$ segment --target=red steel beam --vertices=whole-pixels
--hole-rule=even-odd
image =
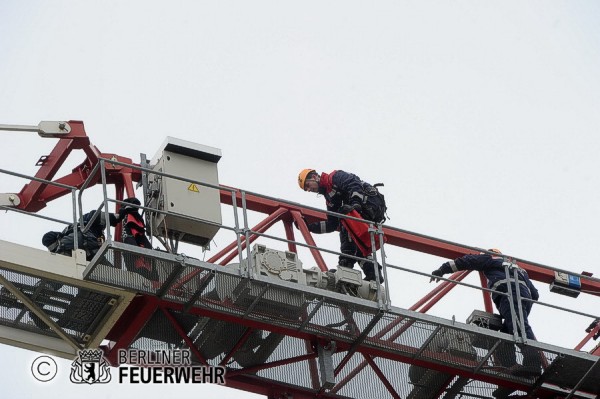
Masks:
[[[166,307],[160,306],[161,311],[162,311],[178,334],[184,341],[192,353],[195,355],[199,362],[206,366],[210,365],[209,364],[186,333],[185,331],[179,324],[173,315],[169,311]]]
[[[305,240],[307,244],[316,248],[316,244],[309,230],[305,221],[302,217],[300,212],[293,210],[291,213],[294,220],[297,224],[299,229]],[[326,264],[319,250],[310,247],[310,251],[314,258],[317,264],[321,271],[327,271],[328,269]]]
[[[275,361],[266,363],[260,365],[252,366],[240,369],[232,370],[227,372],[227,376],[234,376],[246,374],[253,374],[259,371],[271,368],[300,362],[308,360],[314,360],[318,356],[317,353],[307,353],[307,354],[295,356],[290,358]]]
[[[114,342],[104,348],[105,356],[111,365],[118,366],[118,349],[127,349],[144,326],[158,308],[160,301],[158,298],[150,296],[137,296],[134,300],[128,307],[124,313],[115,324],[107,335],[106,339]]]
[[[456,285],[448,281],[445,281],[409,309],[415,311],[424,304],[429,301],[423,309],[419,310],[420,313],[425,313]],[[364,360],[354,368],[343,380],[339,382],[340,388],[347,383],[365,368],[368,363]],[[376,339],[380,339],[406,318],[403,317],[399,317],[392,322],[372,338]],[[408,329],[413,323],[413,321],[409,321],[396,332],[384,340],[383,341],[388,342],[393,341]],[[469,271],[460,271],[455,273],[450,277],[456,281],[460,281],[466,277],[469,273]],[[340,363],[336,369],[336,376],[341,371],[344,366],[345,365]]]
[[[363,353],[363,356],[377,375],[388,391],[394,399],[402,399],[398,394],[393,386],[386,377],[381,370],[370,356]]]
[[[131,159],[110,153],[102,153],[92,144],[87,136],[82,121],[68,121],[72,131],[61,137],[49,155],[39,161],[40,168],[34,177],[80,188],[88,177],[100,158],[113,159],[117,161],[137,166]],[[36,212],[44,208],[48,202],[70,193],[70,190],[37,181],[31,181],[22,188],[18,195],[21,202],[18,208],[30,212]],[[125,166],[107,164],[107,183],[124,186],[129,196],[134,196],[133,181],[141,181],[141,172]],[[87,158],[79,165],[73,169],[71,173],[53,181],[53,179],[73,150],[83,150]],[[95,184],[100,183],[100,173],[90,183]]]
[[[238,255],[237,239],[219,252],[210,258],[206,263],[215,263],[224,256],[229,253],[229,254],[225,259],[220,262],[221,265],[225,265],[231,261],[234,257]],[[281,208],[276,210],[266,218],[253,227],[251,231],[262,233],[267,230],[280,219],[282,215],[286,213],[285,209]],[[193,271],[182,277],[172,285],[172,288],[178,288],[190,281],[192,278],[201,273],[200,269]],[[246,241],[245,236],[241,236],[241,246],[242,250],[246,248]],[[250,244],[258,238],[258,234],[251,234],[249,238]]]
[[[433,352],[426,350],[422,352],[423,358],[413,358],[419,348],[404,345],[396,343],[395,348],[405,353],[391,353],[377,346],[359,346],[357,353],[380,357],[428,368],[455,375],[460,375],[470,378],[514,388],[527,390],[528,386],[517,382],[507,381],[492,375],[478,374],[460,369],[456,366],[460,364],[467,367],[475,369],[477,362],[466,359],[458,358],[447,364],[440,364],[448,361],[448,354]],[[250,327],[274,332],[314,342],[318,341],[320,334],[311,332],[301,331],[291,327],[275,326],[267,322],[246,319],[239,316],[225,314],[206,308],[192,308],[188,312],[198,315],[231,322]],[[161,307],[182,311],[185,305],[162,300]],[[350,350],[352,344],[344,341],[336,341],[337,352]],[[371,338],[368,342],[373,343]]]
[[[281,208],[277,210],[262,221],[253,228],[252,227],[252,231],[259,233],[263,233],[280,220],[281,216],[287,211]],[[229,263],[232,259],[238,256],[237,240],[233,243],[234,247],[233,252],[220,262],[221,265],[225,265]],[[253,233],[249,237],[249,242],[251,243],[255,241],[259,236]],[[242,250],[246,249],[248,243],[243,236],[241,244]]]
[[[595,327],[590,330],[590,331],[586,336],[574,349],[574,350],[579,351],[594,335],[600,331],[600,321]]]
[[[227,362],[232,358],[236,351],[238,351],[246,342],[249,339],[250,335],[254,330],[251,328],[247,328],[236,344],[234,346],[225,356],[218,365],[222,366],[226,366]]]
[[[290,252],[297,253],[297,249],[296,244],[292,241],[295,241],[295,236],[294,231],[292,227],[292,223],[288,222],[289,221],[285,221],[283,222],[287,240],[291,242],[288,243],[288,249]]]
[[[480,253],[477,249],[462,245],[386,226],[383,230],[387,240],[387,244],[449,259],[455,259],[467,254]],[[251,194],[246,194],[246,205],[249,210],[266,213],[271,213],[281,207],[301,213],[308,223],[327,220],[325,212],[316,211],[297,204],[286,204],[275,200],[267,199]],[[555,280],[554,271],[550,267],[533,262],[515,258],[518,265],[527,271],[531,279],[549,284]],[[581,277],[581,291],[596,296],[600,296],[600,279]],[[223,188],[221,192],[221,202],[225,204],[232,204],[231,192]],[[241,207],[241,195],[238,190],[236,195],[237,201]],[[486,301],[486,311],[489,306]]]

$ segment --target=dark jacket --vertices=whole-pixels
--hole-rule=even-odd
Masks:
[[[329,173],[322,173],[320,177],[319,186],[319,191],[325,198],[328,212],[340,212],[340,208],[344,205],[352,205],[358,207],[358,211],[364,219],[378,223],[384,221],[385,209],[385,202],[383,197],[374,186],[361,180],[357,175],[340,170]],[[327,221],[323,222],[312,223],[308,225],[309,230],[314,233],[326,233],[334,231],[339,227],[340,219],[332,215],[328,215]]]
[[[500,256],[493,256],[487,254],[467,255],[445,263],[439,269],[445,274],[461,270],[474,270],[482,272],[485,276],[488,282],[487,288],[506,293],[507,291],[507,285],[505,269],[503,263],[504,259]],[[518,268],[518,275],[520,291],[520,296],[536,300],[540,299],[538,291],[532,283],[525,270]],[[492,297],[496,305],[502,296],[493,294]],[[513,284],[511,283],[513,294],[517,294]],[[513,269],[509,268],[510,270],[511,280],[513,277]]]

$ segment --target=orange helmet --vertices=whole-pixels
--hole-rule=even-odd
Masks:
[[[501,255],[502,253],[499,249],[493,248],[487,250],[490,252],[491,252]]]
[[[305,186],[305,183],[307,178],[311,173],[315,173],[316,175],[316,171],[313,169],[304,169],[299,173],[298,178],[298,183],[301,189],[304,190]]]

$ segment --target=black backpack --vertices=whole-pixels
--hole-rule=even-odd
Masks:
[[[364,202],[362,205],[362,210],[363,217],[376,223],[384,223],[386,220],[387,207],[385,201],[384,195],[380,193],[377,187],[384,185],[381,182],[371,186],[369,183],[363,182],[363,191],[365,195]]]

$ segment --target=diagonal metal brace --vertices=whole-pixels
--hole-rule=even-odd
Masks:
[[[11,282],[7,280],[4,276],[0,274],[0,283],[4,286],[33,313],[37,316],[56,333],[59,337],[65,341],[76,350],[80,350],[81,346],[71,337],[64,332],[61,327],[44,313],[30,298],[25,295]]]
[[[337,375],[338,374],[354,354],[358,348],[366,338],[371,330],[372,330],[385,313],[384,311],[379,311],[373,318],[349,349],[346,355],[338,365],[335,371]]]

